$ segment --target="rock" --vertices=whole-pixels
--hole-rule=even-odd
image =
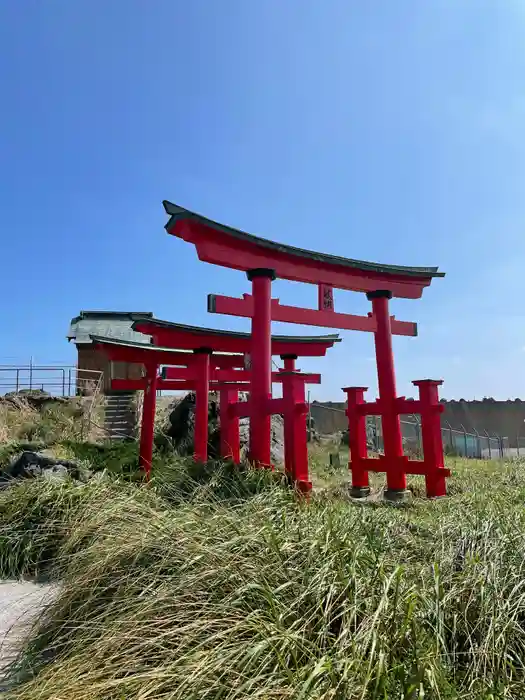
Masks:
[[[175,448],[181,455],[191,455],[194,451],[195,397],[195,393],[189,393],[183,398],[176,401],[172,406],[168,416],[168,423],[163,432],[170,437]],[[220,428],[219,405],[218,400],[215,394],[210,394],[208,410],[208,454],[211,459],[220,457]],[[272,419],[271,442],[271,455],[273,463],[284,463],[284,429],[283,420],[280,415],[273,415]],[[240,427],[241,460],[247,458],[249,442],[249,418],[240,418]]]
[[[163,432],[170,437],[175,448],[181,455],[191,455],[194,451],[195,402],[195,394],[190,392],[181,399],[177,399],[172,406],[168,416],[168,424]],[[220,433],[219,426],[218,403],[211,393],[208,406],[208,428],[209,456],[214,457],[218,455],[220,443]]]
[[[7,392],[0,400],[18,406],[22,403],[29,404],[32,408],[39,409],[44,405],[51,403],[64,403],[68,401],[68,397],[54,396],[40,389],[25,389],[17,392]]]
[[[24,451],[17,457],[12,460],[8,467],[3,470],[0,474],[0,488],[7,485],[14,480],[33,478],[40,476],[50,480],[64,480],[69,477],[79,480],[84,481],[91,475],[91,472],[75,462],[67,460],[54,458],[42,452]]]
[[[284,463],[284,422],[281,415],[273,415],[271,422],[271,458],[273,464],[280,464]],[[240,418],[240,433],[241,459],[245,461],[248,457],[249,441],[249,428],[250,418]]]

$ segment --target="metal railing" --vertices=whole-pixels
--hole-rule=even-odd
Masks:
[[[462,425],[459,430],[452,427],[447,421],[443,421],[441,432],[445,454],[468,458],[481,459],[501,459],[507,457],[514,457],[525,456],[525,437],[516,436],[516,447],[511,447],[509,437],[496,435],[491,435],[487,432],[479,433],[469,433]],[[422,456],[422,437],[420,416],[414,414],[407,417],[408,420],[400,420],[404,448],[407,455]],[[381,419],[379,416],[367,416],[367,436],[369,447],[378,452],[383,452],[383,439]],[[334,406],[325,406],[316,402],[315,411],[324,410],[344,414],[345,410]]]
[[[91,395],[100,382],[103,375],[102,371],[84,369],[78,370],[77,366],[37,365],[30,363],[26,365],[0,365],[0,395],[23,391],[44,391],[52,395],[65,397],[79,395]]]
[[[94,411],[103,391],[104,385],[104,376],[103,372],[101,372],[90,396],[89,403],[83,415],[83,419],[81,431],[81,438],[83,439],[88,435],[91,428],[93,426],[97,427],[97,429],[107,432],[104,426],[98,426],[93,419],[93,415]]]

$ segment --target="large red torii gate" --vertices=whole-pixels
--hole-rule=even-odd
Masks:
[[[146,375],[140,380],[111,380],[113,390],[144,390],[144,396],[140,448],[140,464],[149,478],[153,448],[156,389],[195,390],[196,397],[195,418],[195,460],[207,461],[208,417],[208,393],[210,388],[219,390],[221,397],[221,455],[239,461],[240,450],[238,421],[242,415],[252,415],[246,402],[238,402],[238,391],[252,391],[253,373],[245,369],[249,338],[249,334],[194,327],[148,318],[148,325],[140,315],[134,323],[134,329],[152,336],[157,345],[136,343],[97,336],[91,337],[95,347],[112,360],[143,364]],[[264,410],[268,413],[283,413],[285,421],[285,465],[287,473],[304,489],[308,481],[307,453],[296,444],[300,435],[300,425],[307,410],[304,398],[304,386],[308,383],[320,383],[320,375],[299,373],[294,366],[297,356],[321,356],[340,339],[336,335],[310,337],[276,336],[271,339],[271,352],[284,358],[285,368],[271,375],[272,381],[283,384],[283,399],[270,401]],[[162,376],[158,375],[159,366],[166,366]]]
[[[387,497],[395,499],[406,491],[406,473],[426,474],[427,494],[433,496],[445,495],[447,471],[444,466],[440,427],[440,410],[437,387],[441,382],[426,380],[418,382],[421,397],[417,403],[422,416],[424,459],[422,463],[409,460],[403,453],[400,414],[414,412],[416,405],[397,396],[392,346],[392,334],[417,335],[417,324],[395,320],[389,313],[389,300],[393,297],[418,299],[433,279],[445,276],[435,267],[412,267],[388,265],[349,259],[302,249],[270,241],[221,224],[164,200],[164,207],[170,218],[165,229],[171,234],[195,245],[199,260],[245,272],[252,284],[252,294],[241,299],[212,295],[208,299],[209,311],[252,318],[251,353],[253,376],[251,401],[254,410],[263,404],[271,392],[271,360],[270,341],[272,320],[351,330],[374,332],[379,390],[379,400],[369,405],[364,402],[364,388],[347,387],[351,455],[349,464],[355,497],[369,494],[368,471],[385,471],[387,479]],[[318,309],[308,309],[284,306],[271,298],[271,282],[277,278],[313,284],[318,287]],[[372,304],[372,312],[365,316],[337,313],[334,307],[333,288],[364,292]],[[270,455],[270,424],[267,418],[251,423],[251,455],[259,464],[268,464]],[[367,459],[365,414],[381,415],[384,440],[384,457],[379,460]]]

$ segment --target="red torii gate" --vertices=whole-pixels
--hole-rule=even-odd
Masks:
[[[205,349],[203,356],[210,352],[216,351],[250,354],[251,362],[250,401],[235,404],[232,398],[230,411],[238,416],[250,416],[250,459],[260,466],[271,467],[270,441],[271,437],[271,415],[285,411],[285,405],[291,405],[292,399],[296,405],[294,413],[294,430],[288,427],[288,443],[293,432],[296,448],[288,450],[289,463],[294,463],[293,472],[308,473],[306,417],[307,411],[304,395],[304,383],[295,373],[295,359],[300,356],[319,357],[325,355],[327,350],[340,340],[337,334],[318,336],[271,336],[263,338],[268,354],[268,391],[261,392],[261,378],[253,361],[254,344],[252,334],[188,326],[158,319],[153,319],[139,316],[132,326],[134,330],[151,336],[156,344],[166,347],[192,349]],[[271,364],[271,355],[278,355],[287,362],[285,368],[290,374],[290,389],[283,387],[283,399],[272,399],[271,385],[272,381]],[[254,450],[253,436],[267,429],[268,435],[268,451],[266,460],[262,461]],[[310,481],[296,480],[302,490],[310,490]],[[304,423],[304,444],[300,437]],[[202,408],[202,425],[204,422],[204,408]],[[204,436],[199,436],[199,443],[204,441]],[[203,371],[207,360],[203,359]],[[196,406],[196,419],[198,414]]]
[[[245,413],[246,402],[238,402],[238,391],[250,391],[252,373],[243,369],[247,361],[244,354],[224,354],[217,350],[222,343],[230,349],[237,347],[244,352],[247,347],[248,334],[199,328],[152,319],[152,322],[163,328],[170,327],[169,336],[177,348],[135,343],[96,336],[91,336],[95,347],[106,354],[111,360],[143,364],[145,368],[145,377],[139,380],[112,380],[112,388],[116,390],[144,390],[144,396],[140,448],[140,464],[149,478],[153,447],[156,389],[196,390],[195,457],[198,461],[206,461],[208,429],[208,388],[219,389],[221,396],[221,455],[239,461],[240,450],[238,420]],[[285,456],[287,473],[297,482],[307,481],[307,455],[302,461],[296,458],[292,443],[297,440],[298,430],[296,426],[307,410],[304,400],[304,387],[306,383],[320,383],[320,375],[302,374],[295,370],[295,359],[298,355],[320,356],[339,339],[336,335],[315,337],[273,337],[271,350],[285,359],[285,369],[272,374],[272,381],[283,383],[283,400],[273,402],[272,412],[283,412],[285,419]],[[163,376],[157,374],[160,365],[177,365],[165,369]]]
[[[388,265],[349,259],[301,249],[267,240],[221,224],[164,200],[164,207],[170,218],[165,229],[171,234],[195,245],[200,260],[245,272],[252,284],[252,294],[241,299],[212,295],[208,299],[208,311],[252,318],[251,358],[253,371],[252,402],[254,407],[261,405],[271,391],[271,365],[270,342],[272,320],[351,330],[374,332],[379,390],[379,400],[370,404],[364,402],[364,388],[347,387],[351,455],[349,465],[352,472],[353,495],[362,497],[369,494],[368,471],[385,471],[387,479],[387,497],[395,499],[406,491],[406,473],[426,474],[427,478],[427,495],[432,496],[445,495],[446,489],[442,442],[440,432],[440,410],[437,388],[441,382],[427,380],[416,382],[420,389],[420,400],[415,404],[397,396],[392,348],[392,334],[417,336],[416,324],[396,320],[389,312],[389,300],[393,297],[417,299],[434,278],[445,276],[435,267],[412,267]],[[317,285],[318,289],[318,309],[307,309],[280,305],[279,300],[271,298],[271,281],[278,278]],[[413,413],[416,408],[421,411],[424,453],[424,462],[409,460],[403,453],[400,414]],[[364,292],[372,304],[372,312],[365,316],[335,313],[333,288]],[[268,419],[251,422],[251,456],[261,464],[268,464],[270,451],[270,428]],[[379,460],[367,459],[365,414],[381,415],[384,440],[384,456]]]

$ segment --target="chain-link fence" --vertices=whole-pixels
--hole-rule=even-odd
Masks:
[[[441,432],[445,454],[462,457],[478,459],[500,459],[506,457],[525,457],[525,436],[516,436],[511,442],[517,446],[511,448],[509,436],[490,435],[486,432],[482,433],[471,433],[463,429],[453,428],[447,421],[443,421]],[[412,457],[422,457],[422,435],[420,417],[414,414],[400,420],[405,454]],[[367,439],[369,448],[377,452],[383,452],[383,439],[381,419],[379,416],[367,416]],[[333,411],[344,414],[344,409],[316,404],[316,411],[322,410]]]

